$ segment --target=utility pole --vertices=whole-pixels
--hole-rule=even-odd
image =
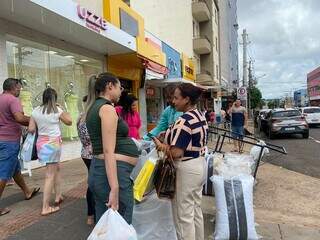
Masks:
[[[252,116],[251,109],[251,96],[250,92],[253,87],[254,84],[253,81],[252,64],[252,60],[249,61],[249,66],[248,71],[249,71],[248,75],[249,79],[248,86],[248,94],[247,105],[248,109],[247,110],[250,118]]]
[[[247,57],[247,46],[249,42],[248,41],[248,35],[246,31],[246,29],[243,29],[242,39],[243,39],[243,71],[243,79],[242,86],[247,87],[248,81],[248,74]]]

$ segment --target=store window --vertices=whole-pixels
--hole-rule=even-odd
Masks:
[[[103,66],[101,61],[41,44],[15,37],[9,37],[6,43],[7,55],[8,73],[9,77],[15,77],[23,80],[24,85],[20,96],[24,111],[27,115],[31,114],[33,108],[40,105],[42,101],[42,94],[46,87],[50,86],[56,90],[58,94],[58,102],[66,108],[71,113],[74,123],[71,128],[63,129],[63,137],[68,138],[72,138],[77,137],[76,126],[75,122],[82,111],[82,98],[86,93],[88,80],[91,75],[101,73]]]

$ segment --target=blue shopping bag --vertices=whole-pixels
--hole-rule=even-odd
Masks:
[[[23,143],[20,153],[20,159],[25,162],[31,161],[32,160],[36,160],[37,158],[36,141],[37,143],[38,134],[36,133],[28,133]]]

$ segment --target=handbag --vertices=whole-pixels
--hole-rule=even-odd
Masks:
[[[165,156],[161,159],[160,159],[156,165],[154,175],[154,183],[157,194],[159,198],[162,198],[173,199],[175,194],[176,188],[176,170],[173,161],[172,155],[170,153],[169,156]]]

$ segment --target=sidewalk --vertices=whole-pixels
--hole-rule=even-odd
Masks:
[[[260,169],[258,175],[258,183],[254,193],[255,215],[255,219],[258,224],[257,229],[259,234],[265,239],[269,240],[273,239],[296,240],[316,240],[320,239],[320,201],[319,203],[320,195],[319,191],[320,179],[310,177],[283,169],[269,164],[264,164]],[[40,194],[30,201],[23,201],[23,196],[16,185],[7,187],[1,200],[0,207],[7,206],[11,208],[11,213],[0,218],[0,239],[23,240],[30,240],[45,239],[49,240],[58,239],[74,240],[72,239],[86,239],[93,228],[86,226],[86,202],[84,198],[86,186],[86,170],[81,159],[76,159],[62,164],[63,186],[63,190],[66,200],[63,204],[61,211],[53,215],[45,217],[40,217],[40,211],[42,198],[42,194]],[[215,211],[214,202],[214,198],[208,197],[204,197],[203,202],[203,209],[205,220],[206,239],[212,239],[214,228],[213,222]],[[44,169],[42,168],[33,171],[33,178],[26,177],[29,186],[42,186],[44,177]]]

